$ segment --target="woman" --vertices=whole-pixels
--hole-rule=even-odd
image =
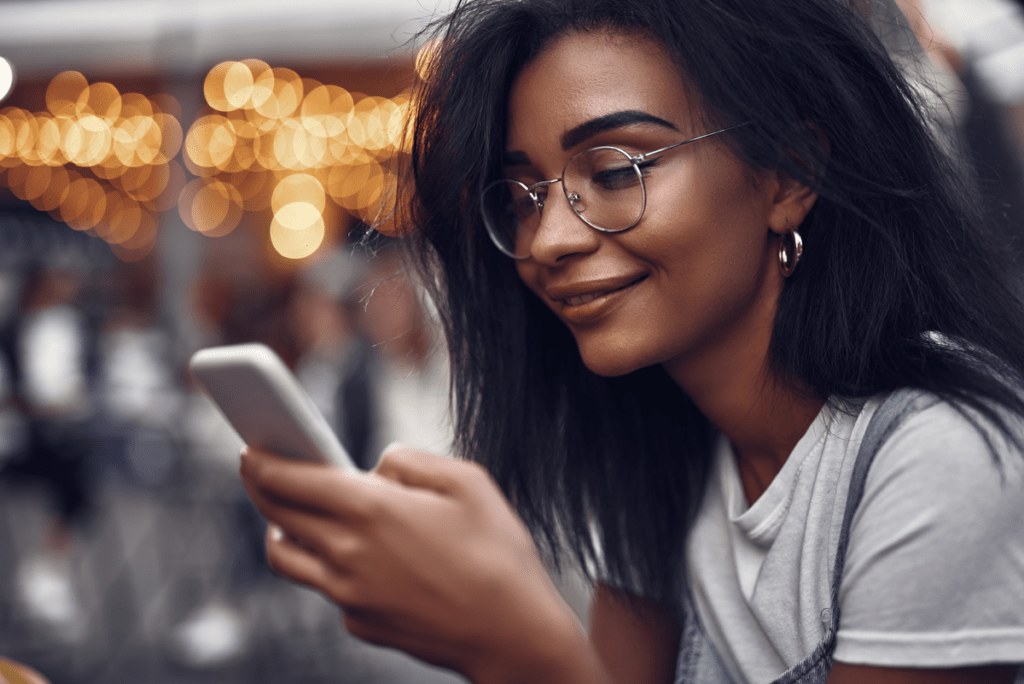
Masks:
[[[996,259],[960,177],[934,140],[916,98],[857,12],[841,0],[485,0],[461,4],[445,22],[419,98],[413,152],[412,239],[445,318],[452,357],[460,452],[486,468],[394,447],[372,475],[350,476],[250,452],[241,465],[247,488],[272,525],[267,544],[270,564],[285,576],[317,588],[343,607],[350,632],[459,671],[475,682],[791,681],[1012,682],[1024,652],[1023,590],[1021,400],[1010,380],[1024,371],[1020,302],[994,266]],[[565,546],[597,579],[588,641],[547,582],[529,526],[545,552]],[[884,400],[905,387],[918,391],[901,421],[884,420],[887,437],[877,450],[859,448],[876,414],[892,414]]]

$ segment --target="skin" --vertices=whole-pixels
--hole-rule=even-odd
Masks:
[[[358,474],[285,460],[250,450],[242,454],[242,478],[253,500],[272,525],[267,541],[268,562],[278,573],[319,590],[343,607],[346,627],[357,637],[402,649],[422,659],[454,669],[478,684],[495,682],[652,684],[671,681],[680,631],[664,607],[599,584],[596,589],[588,640],[550,583],[528,533],[487,474],[477,465],[394,447],[372,474]],[[784,281],[777,264],[777,235],[799,225],[817,198],[787,177],[748,170],[717,137],[668,152],[647,177],[648,207],[640,224],[625,233],[607,234],[590,229],[574,214],[558,187],[551,192],[527,259],[516,263],[521,278],[569,327],[590,370],[611,376],[660,363],[733,444],[748,501],[759,498],[821,407],[822,400],[770,377],[765,363],[776,306]],[[689,102],[680,76],[659,44],[603,32],[559,37],[518,76],[510,94],[507,148],[513,163],[507,173],[528,183],[558,177],[571,154],[595,145],[614,144],[635,153],[651,150],[710,131],[700,125],[698,104]],[[1010,682],[1009,669],[983,668],[936,671],[865,667],[836,663],[828,683]],[[603,130],[592,122],[620,111],[643,113],[642,120]],[[586,304],[572,306],[573,296],[619,288]]]
[[[38,672],[32,668],[18,662],[10,660],[0,656],[0,684],[48,684],[48,680]]]

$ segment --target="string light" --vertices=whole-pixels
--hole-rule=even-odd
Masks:
[[[65,71],[52,79],[45,93],[46,111],[32,112],[11,106],[0,110],[0,180],[13,194],[73,228],[107,241],[118,256],[127,260],[141,258],[155,243],[157,214],[176,207],[186,226],[211,238],[226,235],[237,227],[246,212],[269,219],[268,242],[279,255],[295,260],[307,258],[325,243],[328,220],[340,210],[366,222],[377,218],[394,182],[386,162],[400,153],[412,106],[407,92],[390,99],[354,93],[336,85],[327,85],[256,59],[224,62],[210,69],[202,88],[208,108],[185,131],[173,112],[181,111],[172,97],[121,93],[111,82],[90,83],[79,71]],[[417,66],[424,75],[428,59],[422,51]],[[188,182],[186,171],[196,177]]]
[[[326,216],[337,208],[367,222],[377,216],[393,180],[384,169],[387,160],[399,153],[410,110],[409,96],[405,93],[390,99],[353,93],[341,87],[302,77],[292,70],[273,67],[259,60],[222,62],[210,70],[203,84],[208,111],[190,126],[184,141],[186,167],[196,176],[222,183],[237,192],[229,198],[221,191],[215,199],[194,185],[181,194],[179,210],[188,225],[210,236],[228,229],[218,222],[213,229],[204,228],[189,207],[200,201],[208,202],[220,215],[225,206],[239,206],[246,211],[272,211],[269,240],[276,253],[290,259],[303,259],[316,251],[324,243]]]
[[[67,70],[50,81],[45,94],[46,110],[37,113],[11,106],[0,111],[0,166],[10,169],[2,180],[14,195],[79,231],[87,231],[112,245],[119,257],[128,260],[139,259],[152,249],[156,236],[156,212],[170,208],[184,183],[184,175],[174,158],[179,152],[183,137],[180,122],[155,100],[136,93],[121,94],[115,86],[106,82],[89,83],[81,73]],[[177,106],[168,96],[160,96],[164,106]]]

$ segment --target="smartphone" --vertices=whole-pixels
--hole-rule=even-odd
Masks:
[[[295,377],[276,353],[266,345],[254,343],[206,348],[198,351],[190,358],[189,367],[195,379],[246,444],[272,453],[313,462],[328,463],[353,472],[358,470],[324,417]]]

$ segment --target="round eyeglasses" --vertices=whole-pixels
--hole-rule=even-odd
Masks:
[[[561,177],[528,185],[514,179],[502,179],[487,185],[481,193],[481,211],[484,224],[491,239],[500,251],[515,259],[528,259],[534,235],[539,227],[549,185],[561,182],[564,195],[577,216],[592,228],[605,233],[618,233],[632,228],[640,221],[646,207],[646,191],[643,178],[660,158],[654,156],[675,148],[729,131],[747,124],[743,123],[705,134],[645,153],[632,155],[614,146],[600,146],[584,150],[571,157],[563,169]]]

